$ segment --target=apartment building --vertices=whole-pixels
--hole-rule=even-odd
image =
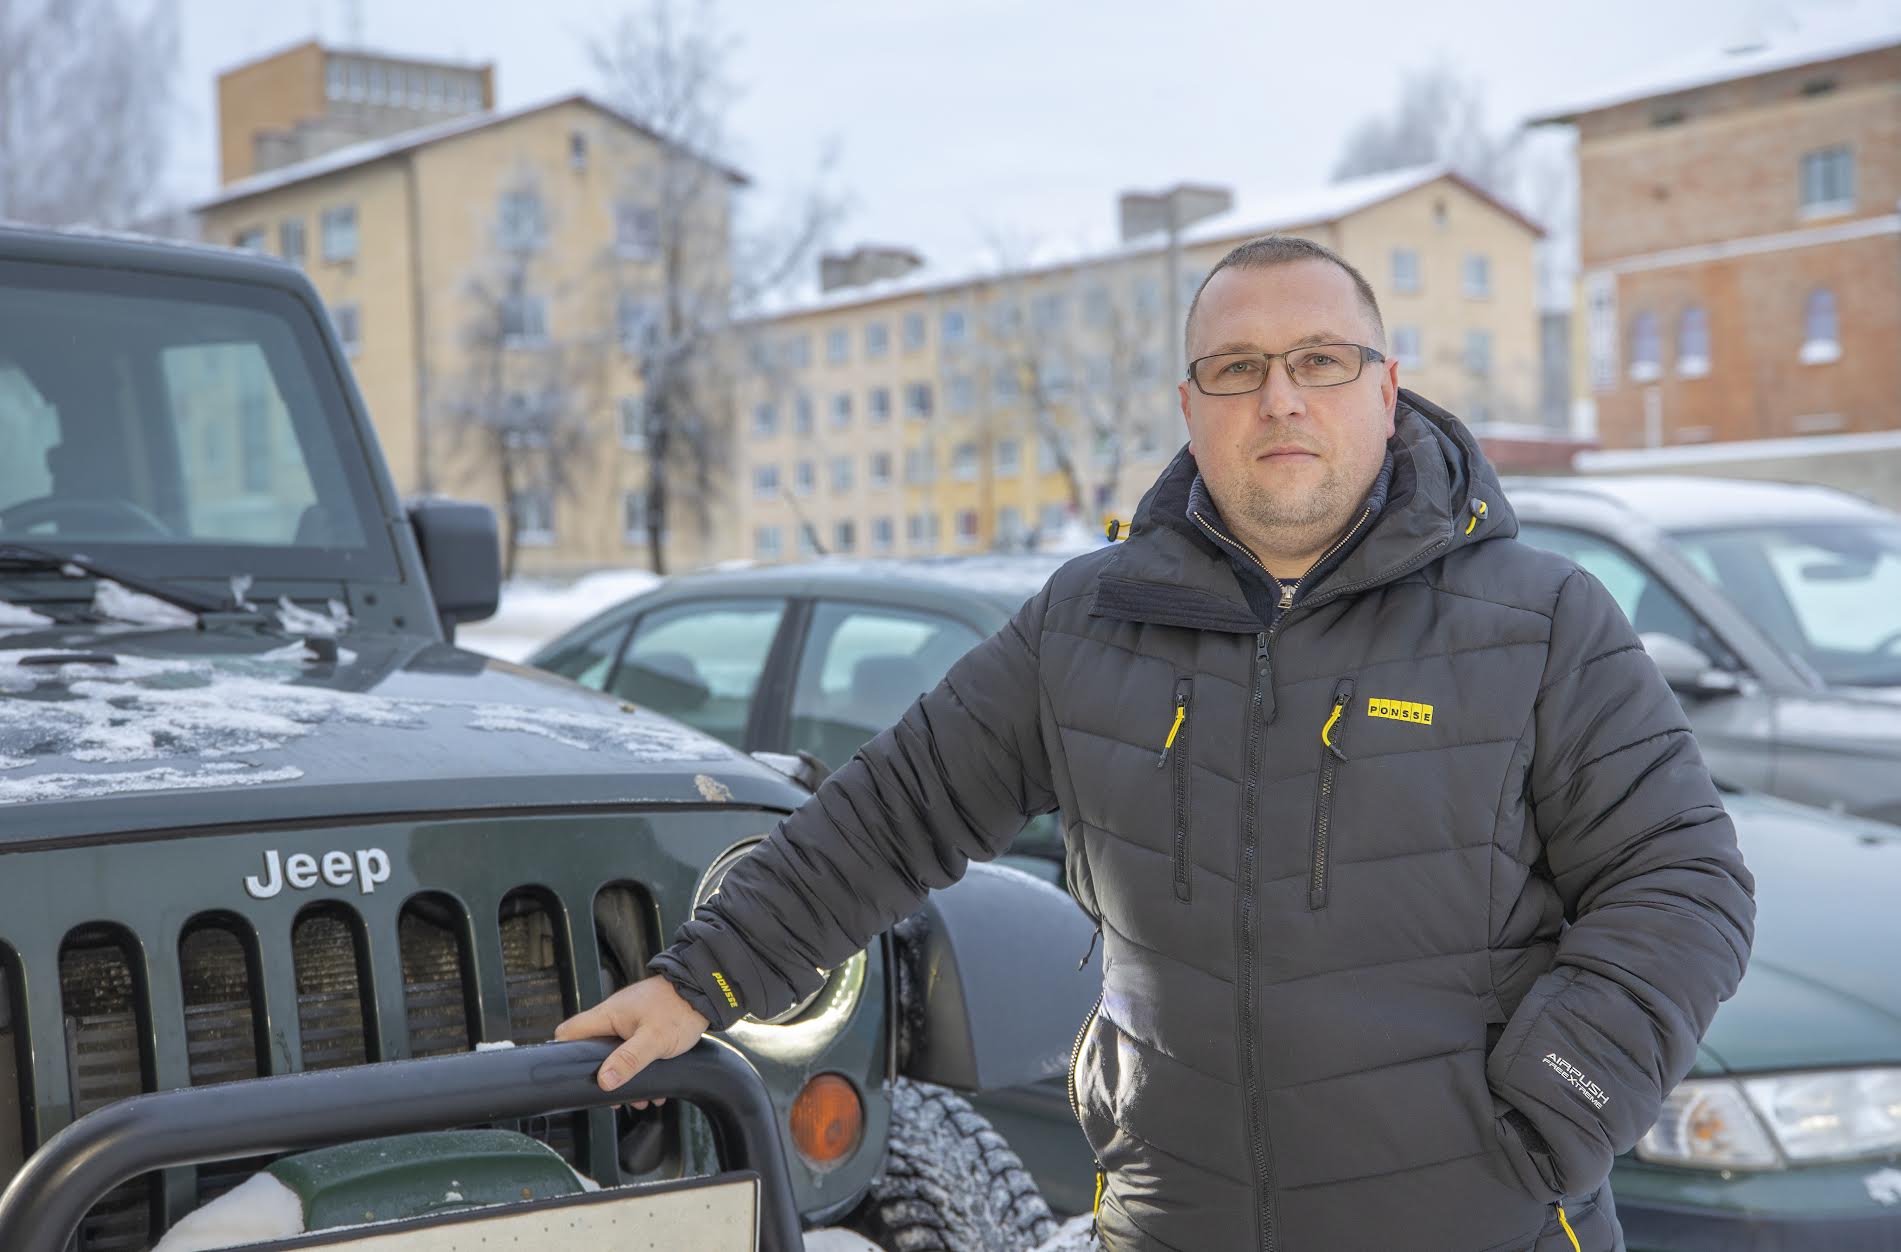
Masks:
[[[483,67],[463,77],[456,104],[483,106],[238,177],[196,207],[205,240],[272,253],[304,268],[330,310],[401,492],[440,493],[489,502],[501,514],[517,572],[552,574],[649,563],[647,421],[641,362],[665,297],[658,185],[667,148],[653,134],[605,104],[581,93],[506,112],[492,110],[493,72]],[[368,108],[390,126],[430,115],[438,73],[448,100],[449,69],[306,46],[221,77],[219,106],[228,171],[278,152],[287,126],[314,144]],[[672,250],[706,258],[706,287],[724,291],[731,193],[746,182],[740,173],[706,161],[705,191],[690,213],[701,247]],[[736,541],[675,520],[662,538],[669,566],[686,567],[720,558]]]
[[[1533,255],[1540,228],[1454,173],[1436,167],[1379,175],[1239,206],[1224,189],[1190,185],[1121,197],[1119,237],[1111,243],[941,272],[903,248],[868,246],[821,262],[821,292],[750,324],[755,370],[739,412],[741,555],[772,563],[826,553],[901,555],[1007,548],[1067,526],[1098,532],[1105,514],[1125,517],[1185,440],[1175,387],[1185,368],[1180,325],[1203,276],[1227,250],[1247,239],[1274,232],[1304,235],[1333,247],[1363,270],[1379,296],[1403,383],[1459,411],[1479,428],[1537,423],[1541,353]]]
[[[1576,127],[1580,190],[1580,287],[1574,334],[1574,429],[1617,449],[1872,431],[1895,427],[1901,365],[1901,29],[1868,7],[1807,14],[1802,27],[1737,40],[1533,120]]]

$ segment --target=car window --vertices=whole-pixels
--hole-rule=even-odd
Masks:
[[[603,688],[629,624],[626,616],[622,615],[612,622],[562,646],[538,662],[538,667],[563,676],[598,690]]]
[[[981,640],[979,633],[963,623],[935,614],[822,600],[815,605],[792,696],[790,746],[810,752],[835,769],[878,732],[895,722],[918,696],[936,685],[951,664]]]
[[[1565,527],[1520,522],[1520,540],[1567,557],[1603,584],[1639,634],[1667,634],[1697,648],[1721,665],[1734,666],[1730,654],[1682,600],[1622,547],[1596,536]]]
[[[736,599],[679,604],[653,610],[638,621],[610,681],[609,690],[620,698],[686,723],[742,749],[752,703],[786,608],[783,600]]]

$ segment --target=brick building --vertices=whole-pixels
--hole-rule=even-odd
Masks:
[[[1845,10],[1819,25],[1736,43],[1533,120],[1577,128],[1580,191],[1580,289],[1574,326],[1574,429],[1613,449],[1880,430],[1901,424],[1901,30],[1866,10]]]

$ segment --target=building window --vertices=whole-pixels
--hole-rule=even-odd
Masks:
[[[571,131],[569,138],[569,157],[571,169],[578,172],[586,169],[588,162],[588,140],[586,134],[580,131]],[[420,106],[420,100],[413,102]]]
[[[507,252],[528,252],[537,250],[542,246],[545,236],[545,220],[543,206],[538,192],[529,187],[505,192],[500,199],[497,220],[498,245]]]
[[[432,71],[427,74],[427,106],[430,110],[439,111],[443,109],[445,98],[444,80],[439,72]]]
[[[1607,273],[1593,273],[1585,277],[1587,329],[1587,342],[1591,383],[1595,390],[1607,390],[1615,386],[1617,374],[1617,306],[1615,276]]]
[[[907,543],[914,549],[929,551],[936,546],[938,539],[938,519],[936,513],[918,513],[910,515],[907,519]]]
[[[1014,507],[1003,507],[998,511],[997,530],[997,538],[999,545],[1013,547],[1020,545],[1023,538],[1023,523],[1021,510]]]
[[[372,104],[383,104],[386,98],[385,77],[385,71],[383,66],[379,64],[370,64],[368,68],[368,102]]]
[[[649,528],[646,492],[637,490],[623,491],[623,542],[629,544],[646,544],[649,538]]]
[[[251,227],[238,232],[233,236],[233,246],[237,249],[259,253],[266,251],[266,230],[261,227]]]
[[[927,327],[926,318],[922,312],[912,312],[904,315],[902,322],[902,343],[905,351],[916,351],[926,347]]]
[[[1151,323],[1163,315],[1162,287],[1158,280],[1151,277],[1137,280],[1133,286],[1133,305],[1136,317],[1140,322]]]
[[[830,459],[829,474],[830,485],[833,492],[846,492],[851,490],[853,485],[853,459],[849,456],[837,456]]]
[[[348,91],[346,64],[333,56],[326,61],[326,97],[332,101],[344,99]]]
[[[618,337],[623,351],[638,354],[652,351],[657,345],[660,337],[660,309],[658,303],[623,293],[618,299],[616,306],[616,324]]]
[[[883,554],[891,552],[894,546],[895,530],[893,520],[887,516],[882,516],[873,519],[870,526],[870,543],[873,552]]]
[[[1710,340],[1707,313],[1703,306],[1690,306],[1684,310],[1680,322],[1678,340],[1677,374],[1684,378],[1696,378],[1706,376],[1710,369]]]
[[[1015,477],[1021,472],[1021,443],[1014,438],[998,441],[994,448],[995,464],[994,473],[999,477]]]
[[[353,204],[323,210],[319,223],[323,261],[335,263],[355,260],[358,252],[358,229],[356,208]]]
[[[650,261],[658,258],[660,251],[660,236],[658,211],[650,206],[624,201],[614,204],[615,252],[624,259]]]
[[[975,403],[975,389],[973,380],[968,374],[959,373],[948,376],[945,384],[946,410],[955,414],[963,414],[971,411]]]
[[[368,93],[368,75],[367,66],[359,61],[348,63],[348,75],[349,81],[348,98],[357,102],[364,101]]]
[[[1046,435],[1038,440],[1038,472],[1042,474],[1056,473],[1061,467],[1061,460],[1057,443],[1051,436]]]
[[[811,362],[811,346],[810,337],[805,335],[797,335],[786,338],[780,345],[780,360],[787,369],[800,369],[808,367]]]
[[[1394,327],[1392,341],[1395,358],[1402,368],[1412,370],[1420,369],[1423,365],[1421,329],[1416,326],[1404,325]]]
[[[1421,291],[1422,285],[1419,253],[1412,249],[1395,249],[1392,254],[1392,283],[1395,292],[1401,294],[1414,294]]]
[[[1037,366],[1042,393],[1048,400],[1062,400],[1069,396],[1073,386],[1073,375],[1071,367],[1067,361],[1057,359],[1044,362]]]
[[[507,347],[530,347],[544,344],[548,336],[546,303],[543,297],[516,293],[503,298],[501,310],[501,327],[503,344]]]
[[[307,245],[305,224],[302,218],[284,219],[279,225],[279,253],[284,259],[300,266],[306,261]]]
[[[931,417],[933,409],[933,398],[931,385],[927,383],[911,383],[906,385],[904,392],[905,413],[907,417],[916,420],[925,420]]]
[[[1462,282],[1463,294],[1468,298],[1478,299],[1489,298],[1491,294],[1489,258],[1478,253],[1465,256],[1462,267]]]
[[[834,524],[834,551],[841,553],[850,553],[855,551],[856,530],[854,521],[847,519],[841,519]]]
[[[1090,287],[1085,293],[1083,300],[1083,319],[1086,324],[1093,326],[1105,326],[1113,319],[1113,302],[1111,293],[1107,286],[1098,284]]]
[[[1067,518],[1067,506],[1061,503],[1048,503],[1043,505],[1039,511],[1038,530],[1041,537],[1051,537],[1063,529]]]
[[[1066,305],[1062,296],[1057,293],[1047,293],[1035,297],[1031,303],[1031,323],[1034,328],[1041,331],[1052,331],[1060,328],[1065,319]]]
[[[1492,335],[1489,330],[1473,329],[1466,332],[1465,362],[1467,369],[1473,374],[1483,376],[1490,374],[1492,367]]]
[[[811,460],[801,460],[795,463],[794,470],[793,491],[795,495],[808,496],[816,489],[816,463]]]
[[[756,527],[754,539],[756,560],[765,561],[777,561],[782,558],[783,552],[781,527],[774,525]]]
[[[908,485],[918,486],[931,484],[935,475],[933,449],[926,447],[907,449],[905,453],[905,480]]]
[[[979,542],[979,520],[977,511],[972,508],[957,511],[956,518],[956,541],[959,547],[973,547]]]
[[[867,324],[864,329],[865,353],[867,359],[883,358],[889,351],[889,325],[882,321],[876,321]]]
[[[1008,406],[1017,402],[1021,394],[1020,380],[1015,366],[1007,364],[996,368],[992,378],[992,395],[994,403],[1000,406]]]
[[[1633,382],[1652,382],[1661,375],[1661,343],[1659,325],[1655,314],[1647,311],[1637,313],[1632,320],[1630,333],[1629,376]]]
[[[810,395],[804,392],[799,392],[794,399],[793,431],[795,435],[805,436],[813,433],[815,421],[814,406]]]
[[[975,443],[966,442],[958,445],[954,450],[952,477],[958,481],[975,481],[980,475],[981,470],[979,452]]]
[[[853,399],[851,393],[841,392],[833,396],[831,402],[831,423],[834,428],[848,427],[852,419]]]
[[[892,482],[893,460],[891,452],[872,452],[868,462],[868,475],[869,485],[875,489],[889,488]]]
[[[552,493],[545,489],[537,488],[515,492],[510,502],[510,513],[513,523],[515,542],[520,546],[552,546],[556,539]]]
[[[354,356],[360,351],[361,343],[360,310],[356,302],[331,306],[330,313],[339,339],[347,354]]]
[[[755,497],[764,500],[768,500],[778,496],[780,488],[778,466],[773,464],[755,466],[753,477]]]
[[[875,387],[868,392],[868,420],[873,425],[880,425],[888,422],[891,416],[891,393],[888,387]]]
[[[646,451],[648,437],[648,417],[643,396],[629,395],[621,398],[619,402],[619,435],[621,446],[630,451]]]
[[[846,363],[849,359],[849,329],[840,326],[828,332],[826,340],[827,346],[827,360],[829,364],[837,365]]]
[[[1852,212],[1855,206],[1855,194],[1852,149],[1845,145],[1804,153],[1800,159],[1800,184],[1801,212],[1804,217],[1825,216]]]
[[[777,434],[778,420],[776,405],[770,402],[761,402],[756,404],[753,411],[752,434],[754,438],[771,438]]]
[[[943,310],[940,320],[940,340],[946,346],[960,344],[966,341],[968,334],[968,319],[964,310],[957,308]]]
[[[1824,364],[1840,360],[1841,354],[1837,306],[1832,290],[1818,287],[1808,297],[1805,315],[1805,339],[1798,358],[1805,364]]]
[[[993,336],[1000,340],[1009,340],[1018,335],[1022,328],[1022,311],[1020,306],[1012,301],[1003,301],[991,305],[989,312],[989,320]]]

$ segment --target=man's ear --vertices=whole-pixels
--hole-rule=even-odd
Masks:
[[[1178,383],[1178,399],[1180,408],[1188,434],[1188,445],[1191,455],[1195,455],[1194,438],[1194,424],[1190,414],[1189,384],[1185,381]]]
[[[1398,374],[1398,361],[1390,357],[1382,363],[1381,394],[1385,412],[1386,437],[1390,438],[1394,435],[1396,427],[1396,406],[1399,387]]]

